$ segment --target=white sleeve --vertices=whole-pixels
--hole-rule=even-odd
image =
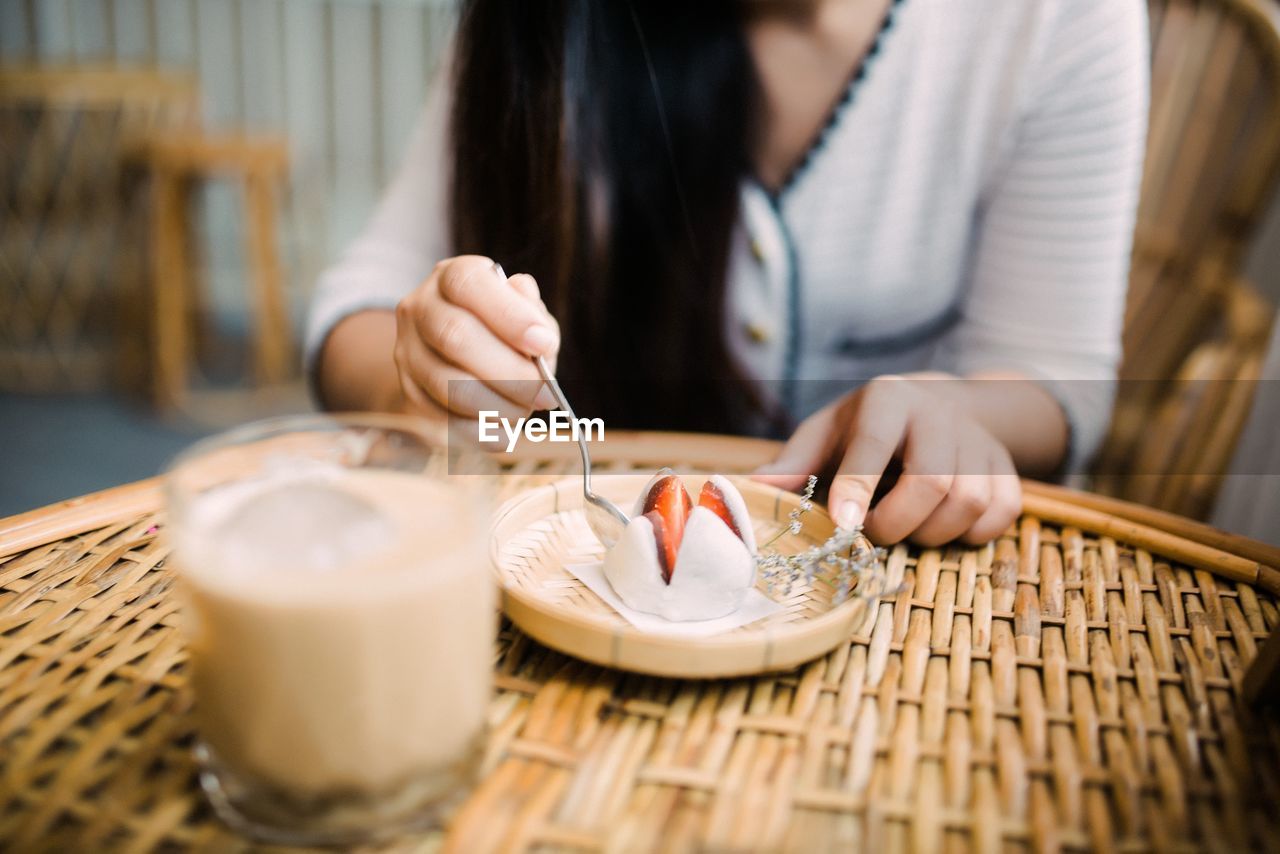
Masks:
[[[446,63],[432,84],[424,108],[415,125],[402,164],[363,231],[318,279],[310,304],[304,344],[304,356],[307,375],[312,377],[321,347],[334,326],[344,318],[362,310],[393,307],[427,277],[437,262],[450,255],[446,203],[448,181],[447,162],[449,116]]]
[[[1124,304],[1144,152],[1148,103],[1148,45],[1145,0],[1072,0],[1056,4],[1053,19],[1047,23],[1025,87],[1019,116],[976,215],[969,289],[962,307],[962,320],[939,350],[938,363],[960,374],[986,370],[1019,371],[1043,382],[1062,405],[1072,432],[1068,471],[1080,468],[1097,449],[1109,420],[1120,354]]]

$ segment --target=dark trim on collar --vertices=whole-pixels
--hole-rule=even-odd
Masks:
[[[881,50],[887,34],[893,27],[896,15],[904,0],[891,0],[878,30],[866,52],[853,71],[840,98],[832,107],[823,124],[800,158],[791,168],[776,190],[772,189],[757,181],[768,196],[777,203],[792,189],[809,169],[817,155],[825,149],[828,139],[843,115],[854,101],[856,96]]]

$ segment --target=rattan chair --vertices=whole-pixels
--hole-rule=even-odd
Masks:
[[[154,71],[88,67],[0,69],[0,367],[0,389],[24,392],[77,391],[120,387],[149,396],[158,406],[176,406],[187,400],[194,357],[194,305],[197,296],[196,237],[191,214],[193,191],[215,180],[228,180],[242,188],[248,314],[252,317],[252,379],[263,385],[279,385],[297,374],[278,244],[279,190],[288,178],[288,149],[283,140],[234,134],[213,135],[199,127],[199,92],[190,77]]]
[[[191,79],[149,71],[100,68],[0,68],[0,389],[25,392],[96,390],[145,372],[145,314],[147,273],[144,252],[147,217],[140,183],[132,180],[121,155],[134,139],[162,128],[188,127],[197,119],[197,90]]]
[[[1107,441],[1094,467],[1094,489],[1199,518],[1207,513],[1246,416],[1271,321],[1272,308],[1239,276],[1245,251],[1274,194],[1280,167],[1280,12],[1273,0],[1151,0],[1152,90],[1149,137],[1125,325],[1121,390]]]

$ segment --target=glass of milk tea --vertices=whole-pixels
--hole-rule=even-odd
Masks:
[[[355,844],[430,825],[468,793],[482,755],[496,627],[495,592],[485,544],[494,467],[431,436],[422,422],[394,415],[286,417],[251,425],[196,444],[176,460],[167,475],[168,521],[165,531],[178,581],[194,691],[200,782],[218,814],[236,830],[266,841],[294,844]]]

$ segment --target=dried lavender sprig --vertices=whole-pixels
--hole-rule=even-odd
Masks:
[[[885,595],[887,582],[883,566],[884,550],[866,545],[861,535],[861,526],[851,529],[838,528],[823,544],[813,546],[797,555],[784,555],[763,551],[771,546],[785,533],[799,534],[802,529],[801,517],[812,508],[812,496],[816,487],[817,477],[810,475],[800,504],[789,513],[788,524],[764,545],[756,560],[758,569],[772,595],[780,586],[784,595],[789,595],[794,584],[802,578],[810,583],[819,573],[830,574],[835,585],[834,602],[843,602],[851,591],[857,590],[859,596],[869,598]]]
[[[869,586],[865,583],[869,577],[882,574],[883,551],[864,545],[860,529],[838,529],[827,541],[795,555],[764,554],[758,557],[757,563],[770,591],[775,593],[780,587],[783,595],[789,595],[793,585],[801,580],[811,582],[819,575],[830,578],[836,589],[836,601],[842,601],[853,588],[870,592]]]
[[[780,530],[767,542],[760,546],[762,550],[770,547],[780,539],[786,533],[797,535],[801,533],[803,526],[801,517],[813,508],[812,498],[815,491],[818,479],[815,475],[810,475],[808,479],[800,501],[797,506],[788,513],[788,526]]]

